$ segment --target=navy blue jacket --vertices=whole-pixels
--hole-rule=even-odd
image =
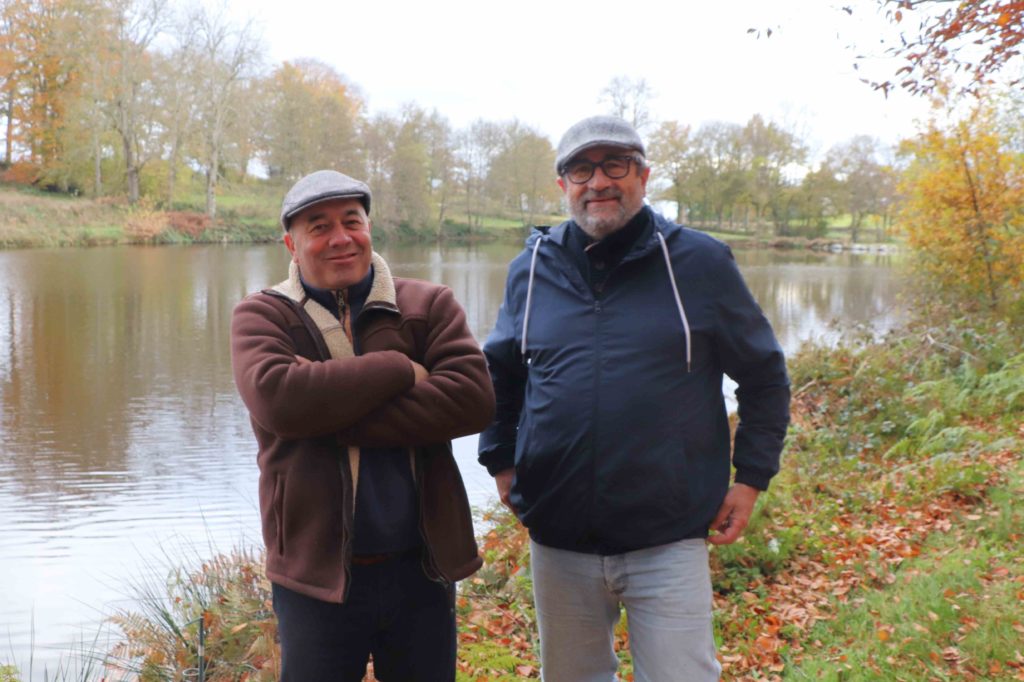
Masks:
[[[729,487],[730,461],[736,468],[735,480],[764,490],[777,469],[789,416],[789,385],[783,353],[767,320],[746,286],[727,246],[705,234],[675,225],[645,207],[653,222],[606,278],[598,293],[587,285],[569,250],[566,222],[546,233],[534,230],[525,250],[512,261],[496,326],[484,346],[497,398],[497,419],[480,437],[479,461],[493,474],[515,466],[512,505],[535,541],[551,547],[601,554],[613,554],[705,535]],[[739,422],[732,449],[723,390],[723,372],[736,381]],[[529,299],[525,348],[522,334]]]

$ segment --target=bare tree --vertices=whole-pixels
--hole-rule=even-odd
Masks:
[[[598,99],[599,103],[606,104],[609,108],[609,113],[630,122],[636,130],[643,134],[653,122],[650,110],[650,102],[656,96],[644,78],[634,79],[624,76],[615,76],[602,91]]]
[[[206,176],[206,213],[212,219],[216,214],[216,191],[221,172],[222,159],[228,139],[228,128],[232,125],[236,107],[246,105],[239,100],[244,82],[256,74],[262,50],[251,21],[237,27],[226,18],[227,10],[223,6],[216,10],[196,9],[191,17],[196,35],[198,52],[197,85],[201,94],[197,106],[197,126],[201,141],[199,159]]]
[[[365,175],[367,183],[373,188],[374,199],[373,218],[375,229],[391,230],[398,225],[399,220],[398,205],[399,201],[392,178],[396,154],[395,146],[402,123],[394,116],[382,112],[363,122],[359,135],[365,154]]]
[[[479,119],[470,124],[469,128],[459,133],[457,145],[457,167],[464,195],[467,224],[471,228],[480,226],[485,201],[484,186],[492,162],[500,147],[502,132],[499,124]]]
[[[162,145],[167,156],[167,180],[165,204],[172,209],[175,196],[178,172],[187,151],[191,137],[195,132],[196,113],[200,94],[198,89],[199,73],[199,53],[195,23],[187,19],[178,23],[175,28],[175,43],[166,56],[155,60],[158,105],[156,113],[162,132]]]
[[[168,25],[167,0],[110,0],[114,33],[114,44],[111,54],[114,64],[102,65],[103,71],[109,75],[109,96],[106,101],[106,110],[112,126],[119,136],[123,152],[129,203],[136,203],[140,195],[140,178],[142,169],[149,160],[160,151],[159,134],[155,113],[155,83],[152,62],[147,53],[153,43]]]
[[[454,138],[449,121],[434,109],[424,122],[423,134],[426,142],[429,161],[429,184],[431,197],[436,207],[437,223],[436,235],[439,240],[443,237],[443,229],[454,182],[455,162],[455,147]]]

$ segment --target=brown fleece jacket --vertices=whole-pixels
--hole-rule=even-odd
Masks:
[[[231,337],[234,378],[249,412],[258,444],[259,492],[263,535],[267,550],[267,576],[274,582],[320,600],[341,602],[345,600],[350,565],[353,517],[360,447],[409,447],[420,499],[420,525],[427,550],[423,563],[431,575],[449,581],[462,580],[480,567],[466,493],[451,452],[450,439],[481,431],[493,418],[494,396],[483,355],[468,329],[464,312],[446,286],[392,277],[386,263],[374,253],[374,282],[362,312],[352,327],[362,353],[357,356],[337,319],[304,293],[294,262],[287,281],[244,299],[234,310]],[[430,378],[416,384],[410,358],[427,367]],[[314,362],[299,364],[296,355]]]

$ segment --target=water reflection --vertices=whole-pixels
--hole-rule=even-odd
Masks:
[[[739,252],[737,259],[751,289],[772,322],[783,346],[790,354],[805,340],[834,340],[841,330],[850,331],[854,325],[863,325],[880,332],[890,328],[900,317],[898,295],[902,287],[902,276],[895,267],[902,256],[890,254],[828,254],[806,253],[794,257],[787,253]]]
[[[0,503],[5,519],[0,526],[0,643],[0,663],[14,656],[24,667],[35,621],[35,677],[41,680],[44,662],[53,674],[56,660],[82,624],[88,642],[102,613],[130,598],[128,583],[147,570],[163,571],[160,556],[180,557],[183,551],[199,556],[258,540],[255,449],[246,414],[232,387],[228,341],[230,314],[235,303],[247,293],[284,279],[288,257],[282,245],[41,250],[0,253]],[[829,320],[865,321],[885,329],[891,322],[900,279],[890,256],[761,252],[738,252],[737,260],[788,351],[807,338],[827,334]],[[488,244],[468,247],[386,246],[381,249],[396,274],[445,282],[465,306],[471,329],[481,342],[493,325],[504,290],[506,265],[520,247]],[[482,504],[492,495],[492,482],[475,462],[475,437],[455,444],[473,502]]]

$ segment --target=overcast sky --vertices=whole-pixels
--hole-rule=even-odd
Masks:
[[[894,62],[881,59],[880,37],[895,34],[871,0],[766,0],[692,1],[523,0],[498,3],[485,0],[366,0],[359,2],[312,0],[231,0],[235,18],[254,18],[266,46],[271,65],[308,56],[329,64],[361,88],[371,111],[396,111],[406,101],[437,110],[459,129],[480,117],[497,122],[515,118],[542,131],[555,143],[566,127],[583,117],[604,111],[597,98],[613,77],[644,78],[655,94],[650,106],[655,120],[674,120],[696,127],[711,119],[744,123],[757,112],[800,134],[816,154],[856,134],[871,134],[890,144],[915,132],[915,120],[927,114],[926,102],[896,92],[887,99],[859,80],[866,73],[878,79],[893,77]],[[855,71],[856,54],[876,55]],[[760,39],[748,33],[750,27],[762,30]],[[841,9],[844,5],[854,8],[852,17]]]

